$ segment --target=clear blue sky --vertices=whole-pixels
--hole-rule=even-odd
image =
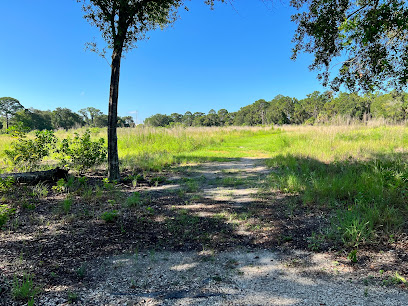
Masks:
[[[211,109],[225,108],[229,111],[234,111],[261,98],[270,100],[278,94],[301,98],[316,90],[325,90],[316,79],[316,72],[310,72],[307,67],[313,59],[308,55],[303,55],[296,61],[290,60],[295,24],[290,21],[290,15],[294,12],[289,6],[278,1],[267,4],[260,0],[234,0],[233,5],[217,3],[214,10],[203,4],[204,0],[193,0],[187,3],[190,11],[180,10],[180,18],[172,27],[149,33],[150,39],[138,43],[138,48],[131,50],[122,61],[118,114],[123,116],[138,112],[138,122],[155,113],[180,113],[201,111],[206,113]],[[83,19],[80,5],[74,0],[15,0],[0,2],[1,71],[0,76],[0,96],[16,97],[26,108],[51,109],[58,107],[67,107],[75,111],[88,106],[96,107],[107,114],[110,73],[110,68],[106,61],[94,53],[84,51],[84,44],[95,39],[101,41],[99,32]]]

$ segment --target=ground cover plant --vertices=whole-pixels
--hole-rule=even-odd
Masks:
[[[396,255],[395,261],[375,266],[380,282],[393,283],[388,281],[398,275],[404,280],[408,272],[406,242],[408,210],[407,206],[408,172],[406,157],[408,135],[405,126],[290,126],[277,128],[268,127],[248,128],[235,127],[227,128],[119,129],[119,140],[122,175],[124,179],[120,182],[109,182],[103,164],[86,175],[73,171],[71,176],[51,184],[43,183],[34,186],[16,185],[6,179],[0,181],[1,199],[0,262],[4,263],[2,270],[9,283],[8,297],[17,302],[22,301],[13,297],[12,291],[14,275],[30,275],[30,288],[49,288],[64,283],[70,292],[75,292],[76,284],[87,281],[86,261],[101,256],[147,250],[209,250],[218,251],[239,248],[293,248],[321,251],[340,252],[349,264],[363,268],[371,254],[393,249]],[[96,140],[104,134],[102,129],[94,129],[89,132],[90,139]],[[59,140],[72,136],[74,131],[60,131],[54,134]],[[26,296],[36,299],[37,293]],[[46,164],[53,162],[51,155]]]

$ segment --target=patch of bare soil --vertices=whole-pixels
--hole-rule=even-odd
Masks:
[[[357,263],[351,263],[345,252],[337,251],[334,246],[319,240],[315,233],[328,225],[328,211],[299,205],[298,198],[271,191],[264,184],[269,172],[262,159],[245,158],[226,162],[180,167],[161,174],[152,174],[139,181],[132,180],[115,186],[102,181],[99,177],[92,178],[85,184],[74,184],[66,190],[58,190],[47,185],[48,195],[40,196],[29,187],[22,186],[3,199],[18,210],[0,234],[0,305],[25,304],[25,300],[18,301],[12,297],[12,279],[25,273],[31,273],[42,292],[35,298],[39,305],[53,305],[74,302],[81,305],[154,304],[300,304],[320,303],[330,305],[352,303],[366,305],[381,299],[385,304],[398,305],[406,297],[403,283],[395,276],[408,274],[406,245],[396,242],[380,248],[359,251]],[[315,247],[326,252],[319,255],[307,251]],[[335,297],[330,301],[324,291],[333,293]],[[107,213],[112,215],[111,221],[102,216]],[[386,290],[378,285],[393,285]]]

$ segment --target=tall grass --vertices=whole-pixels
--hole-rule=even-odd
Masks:
[[[408,205],[408,136],[406,128],[401,126],[359,127],[332,127],[285,128],[285,135],[290,145],[280,152],[273,154],[267,164],[277,170],[270,176],[269,183],[273,188],[288,193],[297,195],[301,198],[304,205],[328,208],[332,213],[331,226],[328,232],[328,237],[339,243],[352,247],[356,247],[363,244],[377,243],[390,237],[397,237],[399,233],[407,230]]]
[[[275,168],[268,181],[271,188],[299,196],[304,205],[324,208],[332,212],[331,225],[328,238],[353,247],[368,243],[374,243],[391,236],[396,238],[399,233],[407,231],[408,204],[408,131],[404,126],[388,126],[378,122],[366,125],[308,126],[283,126],[278,129],[269,127],[258,127],[162,128],[118,128],[118,144],[121,167],[133,170],[160,170],[171,164],[235,159],[241,157],[251,157],[266,158],[269,166]],[[0,135],[0,157],[4,159],[4,151],[14,139],[6,135]],[[61,139],[85,130],[57,131],[56,136]],[[106,129],[91,128],[93,138],[106,137]]]
[[[227,146],[235,141],[241,141],[244,139],[250,139],[265,134],[276,133],[276,131],[270,128],[242,128],[238,127],[230,128],[216,128],[212,127],[206,128],[183,128],[177,127],[172,129],[153,128],[119,129],[118,136],[118,140],[119,156],[122,162],[122,167],[129,168],[139,168],[145,170],[160,170],[164,167],[176,163],[191,162],[215,160],[220,158],[237,157],[228,150],[224,150],[224,155],[219,149]]]

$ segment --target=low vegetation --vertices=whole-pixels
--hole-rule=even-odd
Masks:
[[[308,249],[312,251],[333,250],[344,253],[349,264],[358,265],[363,257],[362,252],[378,252],[392,247],[401,251],[408,229],[405,221],[407,217],[408,172],[407,157],[408,134],[404,126],[368,125],[350,126],[310,126],[203,128],[140,128],[119,130],[119,146],[123,181],[112,182],[104,178],[106,174],[103,163],[96,169],[94,163],[99,157],[87,157],[86,152],[103,152],[103,130],[56,132],[52,138],[57,145],[50,146],[50,154],[36,165],[36,170],[59,162],[60,152],[52,151],[68,139],[67,145],[78,150],[71,155],[91,160],[94,170],[85,176],[85,169],[75,168],[72,175],[53,184],[43,183],[33,186],[14,185],[12,180],[0,178],[1,205],[0,210],[0,239],[9,241],[6,253],[0,250],[0,258],[9,263],[9,276],[26,272],[23,281],[15,279],[14,298],[28,302],[37,296],[37,287],[31,282],[54,283],[63,278],[67,283],[86,280],[86,273],[73,273],[89,259],[112,253],[148,249],[201,250],[223,250],[244,246],[254,248],[286,247]],[[227,169],[204,176],[204,162],[231,164],[244,157],[251,157],[268,166],[269,172],[259,173],[251,168]],[[378,276],[387,284],[397,282],[403,285],[406,276],[395,267]],[[247,189],[258,189],[250,203],[235,206],[228,203],[241,195],[233,190],[243,191]],[[205,188],[221,193],[211,200],[203,194]],[[36,134],[31,134],[19,141],[35,140]],[[17,293],[24,286],[35,289]],[[11,258],[22,258],[17,265]],[[72,302],[77,298],[73,295],[67,299]],[[50,241],[43,244],[38,241]]]

